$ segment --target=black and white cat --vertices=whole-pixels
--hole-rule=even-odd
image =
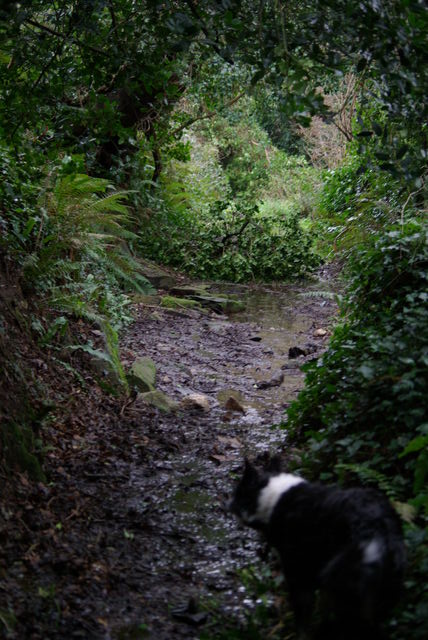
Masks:
[[[303,478],[275,470],[260,472],[246,460],[243,476],[236,488],[229,508],[246,524],[263,532],[269,544],[278,551],[298,629],[303,635],[310,629],[315,605],[315,597],[318,589],[324,604],[322,608],[323,621],[318,632],[318,638],[377,640],[381,637],[380,626],[399,597],[403,578],[406,556],[399,518],[386,498],[374,490],[362,488],[345,489],[307,482]]]

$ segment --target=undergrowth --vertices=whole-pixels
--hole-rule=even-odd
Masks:
[[[119,357],[118,332],[123,325],[131,321],[129,291],[148,292],[153,289],[139,271],[140,267],[127,248],[126,242],[131,242],[135,235],[130,231],[131,221],[129,209],[126,205],[127,192],[114,191],[107,180],[69,171],[70,166],[59,161],[48,173],[44,158],[33,149],[23,146],[20,156],[2,144],[0,169],[3,179],[0,185],[0,239],[1,275],[6,292],[9,286],[16,290],[13,305],[2,302],[0,325],[18,323],[23,340],[35,352],[49,350],[57,365],[73,371],[70,361],[73,350],[83,351],[100,364],[100,385],[106,376],[113,381],[104,387],[114,393],[128,392],[128,383]],[[16,405],[22,405],[22,414],[15,414],[11,407],[6,410],[1,442],[1,457],[11,465],[25,469],[34,478],[42,477],[40,462],[40,442],[34,436],[35,415],[39,413],[37,383],[31,368],[25,368],[17,338],[11,350],[3,349],[2,358],[3,381],[13,385]],[[79,331],[79,319],[92,328],[94,332]],[[102,338],[92,339],[93,333],[97,333]],[[46,388],[39,392],[46,395]]]
[[[354,252],[350,268],[351,276],[349,292],[343,304],[343,320],[335,330],[327,352],[317,361],[305,365],[306,385],[288,411],[287,429],[294,440],[304,444],[301,470],[305,476],[329,481],[356,482],[378,485],[394,502],[405,523],[406,537],[409,549],[409,568],[404,605],[393,633],[395,638],[404,637],[399,633],[410,633],[405,637],[422,638],[428,634],[428,488],[428,416],[426,400],[428,396],[428,325],[427,321],[428,283],[428,248],[426,227],[419,222],[409,222],[392,230]]]
[[[293,629],[291,608],[287,604],[281,592],[283,579],[280,573],[275,572],[268,566],[260,565],[256,567],[251,565],[239,570],[239,578],[246,594],[247,608],[239,621],[233,614],[226,616],[219,610],[220,604],[211,599],[203,603],[204,609],[210,613],[210,620],[200,634],[200,640],[264,640],[268,637],[272,640],[295,640],[296,636]]]
[[[277,216],[261,216],[257,206],[242,202],[218,201],[211,206],[206,216],[197,221],[171,229],[168,220],[163,227],[158,220],[148,228],[147,241],[142,241],[144,252],[166,264],[176,267],[195,277],[238,282],[255,281],[292,280],[309,274],[320,263],[320,259],[314,250],[312,237],[300,227],[298,212],[284,208]]]
[[[140,251],[155,261],[178,268],[195,277],[239,282],[292,280],[310,274],[320,263],[320,258],[314,247],[314,235],[305,228],[303,221],[313,214],[317,199],[316,193],[320,185],[320,171],[311,166],[303,156],[294,156],[276,148],[255,117],[254,101],[248,97],[232,109],[200,126],[196,134],[188,135],[189,155],[185,160],[170,159],[155,193],[146,195],[146,205],[141,211],[150,211],[144,231],[139,240]]]

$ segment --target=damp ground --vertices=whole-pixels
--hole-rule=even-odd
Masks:
[[[57,381],[62,390],[62,419],[47,426],[54,447],[45,453],[46,483],[32,483],[22,474],[13,494],[3,495],[0,524],[0,624],[5,638],[42,640],[73,638],[116,640],[147,638],[162,640],[206,638],[217,615],[240,623],[256,604],[257,595],[247,589],[239,574],[244,568],[262,564],[258,535],[241,528],[227,510],[227,502],[245,457],[281,452],[286,460],[296,454],[287,442],[286,409],[303,385],[302,363],[323,354],[337,307],[331,295],[336,285],[326,269],[316,279],[302,284],[279,287],[214,286],[214,290],[236,295],[246,304],[243,312],[228,316],[191,310],[168,310],[156,305],[135,304],[135,321],[123,336],[121,354],[126,366],[139,356],[151,357],[157,366],[157,388],[179,403],[187,396],[203,396],[203,406],[179,404],[180,410],[167,414],[134,398],[124,401],[106,395],[88,373],[85,391],[76,382],[71,390],[66,379]],[[289,358],[290,348],[298,347],[307,354]]]

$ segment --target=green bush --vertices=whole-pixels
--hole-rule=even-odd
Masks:
[[[159,226],[159,219],[155,228],[145,236],[144,253],[166,264],[177,267],[197,277],[215,280],[242,282],[253,280],[260,281],[288,280],[305,276],[319,264],[319,258],[312,249],[312,239],[300,226],[298,213],[292,210],[280,217],[274,216],[261,216],[256,206],[243,203],[239,206],[234,203],[220,201],[210,208],[207,216],[192,224],[171,229],[167,221],[164,228]]]
[[[355,252],[351,267],[350,289],[344,309],[344,322],[336,328],[327,352],[316,362],[306,365],[306,386],[289,410],[289,427],[294,436],[305,441],[304,472],[312,476],[328,479],[336,476],[346,481],[349,475],[357,474],[362,483],[375,482],[389,494],[408,521],[407,536],[410,548],[410,569],[406,608],[400,619],[400,628],[412,627],[412,638],[425,638],[428,628],[428,609],[420,604],[427,595],[428,575],[428,555],[426,543],[428,539],[428,413],[427,409],[428,385],[428,248],[426,228],[419,223],[409,223],[385,234],[374,243]]]
[[[348,163],[342,166],[324,173],[324,180],[319,199],[314,230],[319,233],[319,246],[322,254],[327,254],[333,250],[346,252],[359,243],[366,241],[372,236],[378,234],[387,226],[397,222],[401,204],[402,186],[390,175],[368,166],[364,166],[364,160],[355,153],[350,154]]]
[[[32,149],[23,145],[18,153],[0,140],[0,248],[11,256],[15,254],[18,258],[23,252],[30,251],[38,230],[41,220],[41,214],[36,207],[41,188],[41,182],[43,173],[41,156]]]
[[[315,192],[321,175],[301,157],[289,156],[274,147],[254,117],[252,99],[245,99],[239,106],[201,126],[197,133],[190,136],[192,144],[189,162],[170,162],[151,201],[148,223],[140,237],[140,251],[155,261],[181,269],[195,277],[243,282],[253,280],[268,281],[298,278],[311,272],[321,262],[312,247],[310,235],[301,225],[302,218],[312,214]]]

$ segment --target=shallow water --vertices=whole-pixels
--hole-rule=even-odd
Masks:
[[[172,415],[158,415],[153,437],[163,443],[157,451],[150,474],[144,466],[136,466],[132,471],[127,489],[128,503],[135,509],[138,502],[155,534],[147,543],[151,551],[151,577],[145,587],[152,600],[166,598],[170,609],[185,604],[189,597],[211,603],[215,600],[222,613],[242,620],[244,613],[256,605],[257,595],[250,593],[239,578],[239,570],[248,565],[260,565],[258,535],[249,529],[242,529],[227,510],[226,505],[241,469],[244,456],[252,457],[268,450],[273,453],[287,450],[287,429],[275,427],[286,420],[285,409],[303,386],[303,375],[299,368],[305,359],[289,360],[288,349],[314,342],[317,356],[322,352],[327,338],[314,338],[313,331],[326,325],[335,308],[333,302],[299,295],[309,289],[328,290],[328,283],[315,282],[303,287],[271,288],[222,285],[214,288],[221,293],[236,294],[246,304],[245,311],[227,316],[190,314],[186,317],[157,310],[155,314],[142,309],[143,317],[134,326],[126,344],[134,353],[152,357],[158,367],[158,387],[178,401],[190,393],[202,393],[209,399],[210,411],[182,411]],[[158,603],[145,617],[154,630],[153,637],[197,639],[199,632],[184,622],[172,621],[164,611],[161,616]],[[225,404],[231,396],[242,405],[244,413],[227,410]],[[285,379],[276,386],[260,388],[259,384],[276,378],[282,372]]]
[[[248,340],[258,338],[262,347],[262,360],[248,363],[245,369],[246,375],[253,380],[255,385],[286,366],[288,367],[284,372],[284,380],[280,386],[253,392],[247,401],[244,394],[233,389],[222,389],[217,396],[220,402],[227,399],[228,394],[233,396],[246,406],[262,413],[266,408],[274,406],[280,409],[285,409],[301,387],[301,376],[300,367],[302,360],[289,360],[288,355],[290,347],[303,346],[308,343],[316,345],[316,339],[310,336],[316,328],[322,328],[325,321],[323,313],[317,324],[317,315],[310,313],[302,313],[303,292],[287,288],[268,289],[264,287],[227,285],[215,287],[222,294],[239,294],[239,299],[245,303],[245,311],[229,315],[229,321],[248,325]],[[308,298],[306,305],[313,309],[323,309],[331,306],[331,302],[322,299]],[[317,281],[308,286],[305,290],[325,291],[330,292],[330,284]],[[235,368],[231,362],[231,371],[239,374],[239,366]]]

